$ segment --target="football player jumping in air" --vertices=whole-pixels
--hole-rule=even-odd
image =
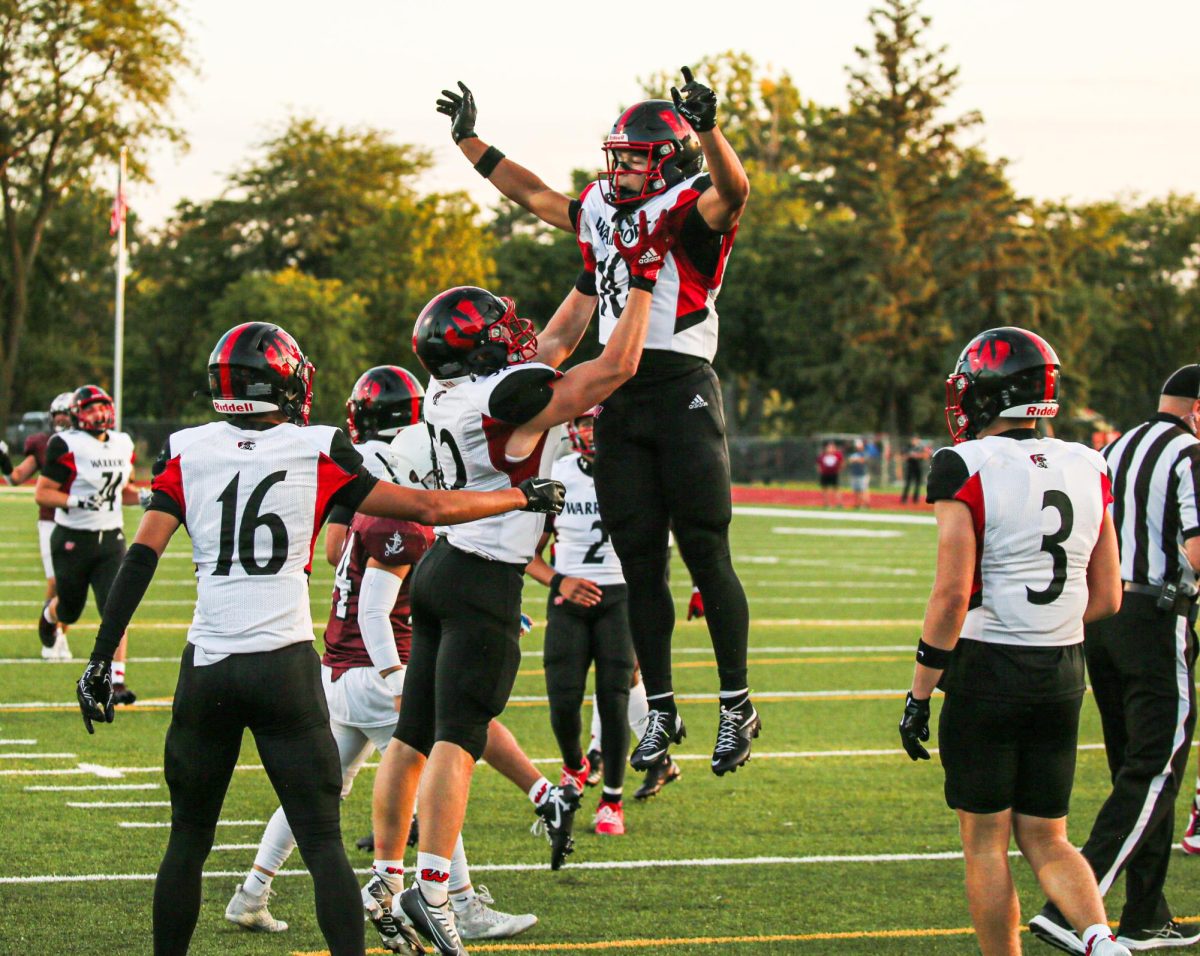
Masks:
[[[520,663],[520,604],[524,570],[533,555],[545,521],[521,517],[488,519],[445,530],[416,570],[412,586],[413,644],[395,742],[382,758],[374,793],[389,803],[384,815],[378,802],[374,830],[379,841],[382,821],[399,828],[388,839],[402,847],[419,788],[419,846],[416,885],[397,895],[395,904],[442,954],[465,953],[448,902],[451,856],[462,827],[474,767],[487,742],[489,722],[506,706]],[[529,320],[518,318],[514,303],[480,288],[460,287],[440,293],[421,311],[414,328],[414,350],[431,377],[424,408],[443,484],[455,488],[500,489],[549,470],[556,442],[546,440],[548,430],[581,414],[630,378],[636,370],[649,324],[652,290],[679,228],[678,218],[663,216],[652,231],[643,213],[628,243],[619,239],[618,248],[630,263],[634,291],[601,356],[560,373],[556,369],[577,346],[595,307],[591,297],[572,291],[539,338]],[[560,836],[552,845],[552,867],[557,868],[570,848],[570,819],[580,796],[568,787],[569,802],[538,809]]]
[[[955,445],[934,455],[926,488],[938,526],[936,573],[900,729],[901,741],[912,760],[928,759],[930,700],[935,685],[946,691],[938,728],[947,804],[957,812],[966,863],[966,888],[972,922],[983,956],[1021,956],[1019,903],[1009,870],[1008,851],[1013,836],[1046,893],[1078,933],[1055,927],[1056,939],[1035,917],[1030,930],[1058,947],[1095,956],[1129,956],[1112,935],[1092,869],[1067,838],[1067,815],[1076,761],[1080,708],[1084,692],[1083,625],[1112,615],[1122,603],[1117,538],[1107,506],[1112,500],[1106,463],[1100,454],[1082,445],[1038,436],[1036,421],[1058,413],[1059,360],[1045,340],[1019,327],[983,331],[966,346],[947,382],[947,420]]]
[[[41,432],[27,436],[23,446],[24,458],[14,467],[8,456],[7,444],[0,440],[0,476],[10,485],[18,487],[43,468],[46,462],[46,452],[51,436],[71,427],[70,408],[73,392],[63,392],[54,398],[49,407],[52,433]],[[38,625],[42,658],[48,660],[71,660],[71,654],[65,637],[68,626],[60,624],[55,628],[43,617],[47,606],[57,593],[50,541],[55,524],[55,508],[39,506],[37,527],[42,564],[47,583],[46,595]]]
[[[618,236],[628,242],[636,233],[637,214],[645,214],[652,226],[662,215],[682,216],[681,238],[669,254],[653,296],[650,331],[638,373],[605,401],[596,425],[595,483],[599,503],[626,578],[632,635],[650,703],[646,729],[630,760],[635,769],[646,770],[660,762],[671,744],[686,735],[673,692],[670,645],[676,614],[667,582],[668,530],[672,527],[684,561],[703,598],[720,680],[720,708],[711,768],[718,776],[744,765],[762,723],[749,698],[747,668],[749,613],[745,594],[731,561],[728,530],[731,519],[730,470],[720,386],[712,366],[718,339],[717,299],[750,187],[740,161],[717,126],[717,97],[684,67],[682,90],[672,90],[672,99],[639,102],[620,114],[603,144],[607,170],[575,199],[549,188],[537,175],[511,160],[476,134],[477,107],[471,91],[460,82],[460,93],[445,91],[436,108],[451,118],[451,135],[463,155],[504,195],[551,225],[576,234],[585,266],[575,289],[599,303],[599,342],[608,342],[631,292],[630,271],[617,248]]]
[[[149,586],[162,553],[178,528],[186,522],[197,576],[197,603],[181,665],[165,747],[165,773],[172,804],[170,839],[155,883],[153,929],[155,956],[186,954],[201,905],[201,876],[246,727],[251,733],[313,881],[318,923],[333,956],[363,956],[363,921],[357,885],[342,844],[339,815],[342,771],[313,642],[308,580],[316,538],[331,506],[340,504],[368,515],[433,525],[470,521],[516,509],[548,513],[561,507],[561,487],[533,476],[519,485],[476,494],[417,490],[377,481],[339,428],[308,425],[314,369],[290,334],[270,323],[250,322],[231,328],[218,342],[207,365],[213,408],[226,419],[172,433],[157,463],[151,502],[111,590],[91,658],[76,688],[88,732],[94,721],[111,722],[111,659],[121,636]]]
[[[128,434],[114,430],[116,412],[110,395],[97,385],[85,385],[73,392],[69,408],[71,427],[52,436],[46,447],[45,458],[35,491],[35,500],[41,508],[53,508],[55,525],[50,540],[57,595],[46,603],[38,626],[43,645],[57,645],[56,628],[76,622],[85,609],[89,587],[95,595],[99,612],[103,615],[109,593],[126,552],[121,506],[148,503],[150,491],[131,484],[135,448]],[[125,686],[126,639],[123,635],[112,657],[113,704],[133,704],[137,696]],[[60,654],[69,658],[64,639]]]

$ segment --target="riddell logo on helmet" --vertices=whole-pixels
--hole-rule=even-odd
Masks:
[[[1025,414],[1029,417],[1055,417],[1057,412],[1057,408],[1053,406],[1041,405],[1031,405],[1027,407]]]
[[[255,411],[255,403],[248,401],[227,400],[217,399],[213,401],[213,406],[216,411],[225,414],[249,413]]]

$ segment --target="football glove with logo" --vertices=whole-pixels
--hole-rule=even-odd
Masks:
[[[525,507],[519,510],[540,513],[560,514],[562,510],[565,498],[565,486],[560,482],[552,479],[537,477],[531,477],[521,482],[518,487],[526,495],[527,503]]]
[[[93,512],[101,510],[104,503],[103,499],[96,495],[82,497],[75,495],[68,495],[67,502],[67,508]]]
[[[705,617],[705,611],[703,598],[698,588],[693,586],[691,596],[686,614],[686,620],[699,619]]]
[[[691,69],[685,66],[680,69],[685,82],[682,91],[672,86],[671,93],[676,110],[697,133],[712,131],[716,124],[717,97],[712,89],[694,80]]]
[[[478,138],[474,128],[477,117],[477,109],[472,92],[460,81],[456,82],[461,91],[461,95],[448,90],[442,90],[442,97],[436,101],[436,110],[452,119],[451,131],[453,141],[457,144],[467,139]]]
[[[77,683],[77,697],[85,726],[89,734],[94,734],[92,721],[112,723],[114,719],[113,691],[110,659],[92,658]]]
[[[615,232],[614,239],[617,250],[626,263],[631,277],[631,286],[650,291],[657,280],[667,254],[677,240],[676,217],[668,212],[661,215],[653,230],[649,229],[645,211],[639,211],[637,240],[628,247],[624,242],[619,230]]]
[[[921,743],[930,740],[929,722],[930,718],[930,699],[916,699],[910,691],[907,695],[903,716],[899,728],[902,743],[909,756],[913,761],[930,759],[930,754]]]

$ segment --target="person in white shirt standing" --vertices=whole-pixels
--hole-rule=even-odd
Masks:
[[[552,482],[535,480],[480,494],[419,491],[377,481],[339,428],[308,425],[314,369],[292,337],[274,324],[250,321],[223,335],[209,358],[208,372],[214,410],[228,419],[173,433],[157,463],[151,502],[111,590],[91,658],[76,688],[85,726],[112,721],[111,655],[150,583],[159,559],[176,530],[185,523],[192,540],[198,598],[181,665],[165,747],[165,774],[173,803],[170,839],[154,886],[154,956],[182,956],[188,949],[201,904],[201,876],[246,727],[252,731],[263,764],[282,805],[313,882],[318,922],[333,956],[364,956],[363,921],[357,886],[342,845],[339,814],[342,774],[315,651],[308,582],[316,538],[331,507],[338,504],[366,514],[431,524],[470,521],[511,510],[552,511],[561,505],[561,491]]]
[[[946,691],[938,728],[947,804],[957,812],[966,862],[966,889],[972,921],[983,956],[1020,956],[1020,908],[1006,856],[1012,835],[1045,891],[1082,935],[1073,940],[1093,956],[1128,956],[1109,931],[1098,885],[1084,857],[1068,842],[1066,820],[1074,775],[1080,708],[1084,692],[1083,624],[1115,614],[1121,599],[1116,533],[1106,507],[1113,499],[1103,457],[1082,445],[1038,436],[1035,422],[1058,413],[1059,360],[1045,340],[1021,328],[998,328],[976,335],[963,351],[947,383],[947,421],[956,446],[938,451],[933,460],[926,491],[938,525],[937,569],[900,730],[903,745],[912,760],[928,759],[930,700],[935,685]]]

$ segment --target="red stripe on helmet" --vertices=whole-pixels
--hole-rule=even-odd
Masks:
[[[1055,376],[1054,371],[1058,363],[1057,357],[1043,338],[1026,330],[1027,337],[1032,340],[1045,362],[1044,390],[1043,401],[1054,401]]]
[[[218,360],[222,397],[232,398],[232,381],[230,371],[230,360],[235,346],[248,325],[244,324],[233,330]]]

